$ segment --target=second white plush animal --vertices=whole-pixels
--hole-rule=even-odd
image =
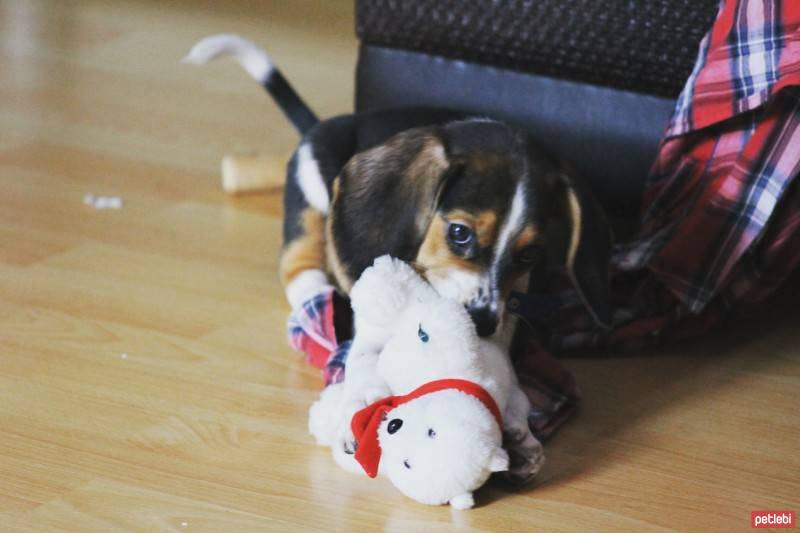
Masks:
[[[519,483],[531,480],[544,462],[542,446],[531,433],[526,419],[530,408],[526,395],[520,390],[503,341],[479,338],[466,310],[459,304],[438,295],[409,265],[384,255],[363,273],[351,292],[356,334],[348,357],[345,382],[328,387],[310,410],[309,428],[319,444],[332,446],[335,461],[348,470],[385,475],[402,493],[424,504],[450,504],[462,510],[474,506],[472,492],[483,484],[492,472],[509,470],[509,456],[502,446],[504,432],[514,457],[509,476]]]

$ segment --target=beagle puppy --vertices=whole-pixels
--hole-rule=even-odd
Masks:
[[[607,267],[613,239],[604,213],[577,175],[538,146],[525,131],[507,123],[445,110],[399,109],[350,114],[319,121],[274,66],[265,52],[250,42],[233,35],[217,35],[198,41],[185,60],[199,65],[219,56],[229,55],[266,88],[303,137],[289,164],[285,187],[284,244],[280,261],[280,276],[290,303],[294,308],[331,281],[345,293],[376,257],[388,254],[411,263],[440,293],[464,304],[481,336],[493,335],[503,321],[506,300],[513,289],[526,293],[530,272],[550,254],[559,256],[584,302],[598,324],[609,327],[611,320]]]

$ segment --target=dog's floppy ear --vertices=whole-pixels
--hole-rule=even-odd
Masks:
[[[330,219],[328,237],[336,242],[330,242],[345,275],[353,282],[376,256],[390,253],[404,261],[413,260],[431,221],[451,168],[438,127],[412,128],[396,135],[385,143],[361,152],[352,157],[343,170],[336,185]]]
[[[574,175],[571,171],[559,170],[551,177],[553,212],[554,217],[563,219],[567,228],[567,244],[565,254],[565,264],[568,274],[595,321],[599,325],[605,328],[611,328],[613,320],[613,309],[610,296],[609,275],[608,271],[612,245],[612,232],[604,212],[585,183]]]

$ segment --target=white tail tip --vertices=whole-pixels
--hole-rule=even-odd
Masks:
[[[189,52],[181,61],[190,64],[201,65],[222,56],[231,56],[255,79],[261,83],[266,81],[274,67],[267,53],[252,42],[234,34],[217,34],[203,38],[194,45]]]

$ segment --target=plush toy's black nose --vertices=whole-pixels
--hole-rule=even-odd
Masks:
[[[404,422],[400,419],[395,418],[395,419],[390,420],[388,424],[387,430],[389,434],[393,434],[397,432],[402,426]]]

